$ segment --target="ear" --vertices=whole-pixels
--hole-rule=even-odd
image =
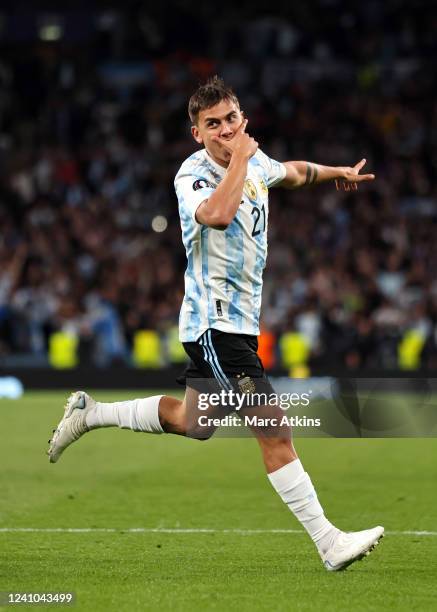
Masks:
[[[200,134],[199,130],[197,126],[193,125],[192,127],[191,125],[191,132],[193,137],[196,141],[197,143],[202,144],[203,142],[202,136]]]

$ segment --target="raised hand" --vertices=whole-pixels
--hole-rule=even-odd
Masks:
[[[362,160],[352,167],[342,167],[341,178],[335,179],[336,189],[339,190],[349,191],[358,189],[358,183],[364,181],[375,180],[375,174],[366,174],[360,175],[359,173],[365,164],[367,160],[363,158]]]
[[[258,146],[258,142],[254,140],[254,138],[249,136],[245,131],[248,122],[245,118],[234,134],[231,139],[215,136],[212,137],[213,140],[221,145],[231,156],[238,155],[247,159],[253,156],[257,150]]]

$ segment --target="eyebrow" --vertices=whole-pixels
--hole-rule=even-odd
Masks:
[[[205,123],[212,121],[220,121],[220,118],[214,117],[207,117],[204,119]],[[238,111],[235,110],[231,111],[224,116],[224,118],[227,118],[231,116],[232,114],[236,114],[236,112]]]

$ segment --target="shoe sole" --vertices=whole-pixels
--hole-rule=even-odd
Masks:
[[[56,463],[59,459],[65,449],[63,449],[59,455],[55,459],[53,456],[53,451],[65,420],[70,417],[74,409],[78,408],[78,401],[85,402],[83,392],[73,392],[69,396],[65,405],[64,416],[53,431],[54,434],[52,438],[49,442],[50,445],[47,451],[49,458],[50,463]]]
[[[342,571],[346,570],[349,566],[357,561],[361,561],[366,557],[370,555],[370,554],[376,547],[384,536],[384,531],[367,549],[352,559],[344,563],[341,567],[335,568],[326,568],[330,571]]]

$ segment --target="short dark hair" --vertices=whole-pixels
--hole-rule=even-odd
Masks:
[[[190,119],[193,124],[197,124],[199,112],[214,106],[223,100],[228,100],[235,103],[239,108],[239,102],[237,97],[231,88],[224,83],[223,79],[222,79],[216,75],[209,79],[202,85],[200,85],[196,92],[190,97],[188,108],[188,112]]]

